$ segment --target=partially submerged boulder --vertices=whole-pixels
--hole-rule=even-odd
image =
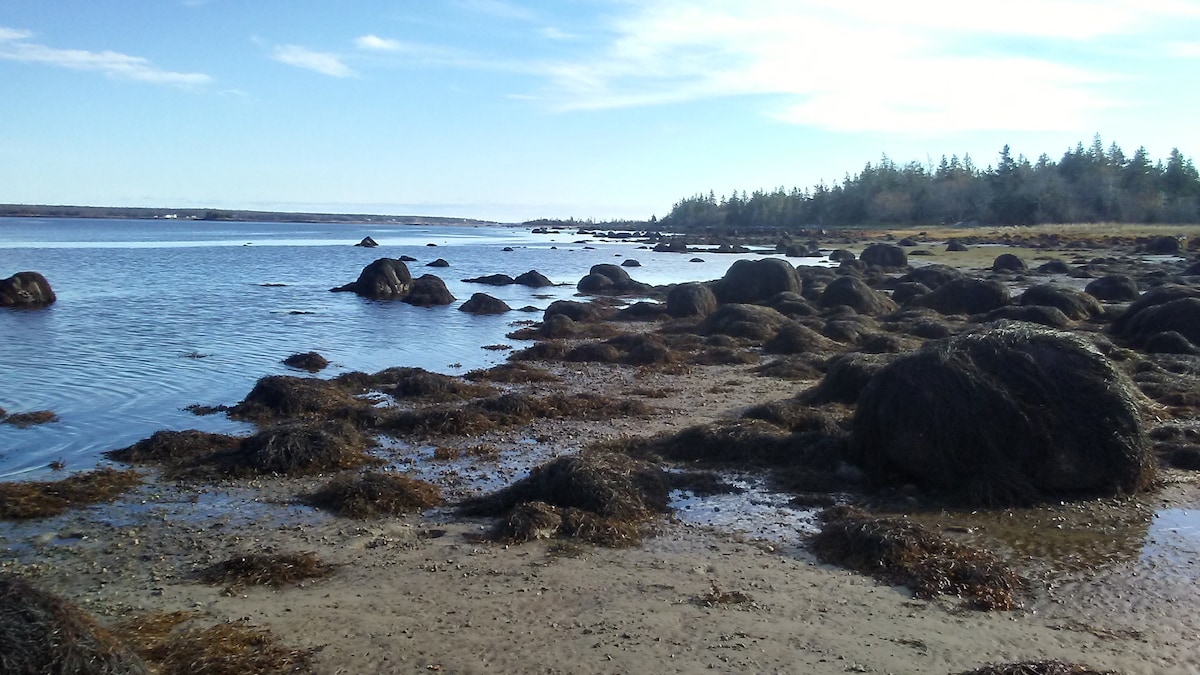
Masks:
[[[1067,493],[1112,494],[1137,492],[1149,487],[1156,470],[1142,426],[1132,383],[1089,342],[1070,334],[1041,328],[996,327],[927,344],[917,352],[897,358],[873,376],[857,403],[849,456],[877,486],[913,484],[956,501],[989,504],[1020,504]]]
[[[648,291],[651,286],[633,280],[623,268],[617,265],[607,264],[598,264],[591,267],[588,274],[577,283],[577,290],[582,293],[599,294],[609,294],[638,293]]]
[[[533,288],[538,288],[552,286],[553,282],[536,270],[531,270],[515,277],[514,283]]]
[[[354,245],[358,247],[371,248],[378,247],[379,245],[372,237],[368,236],[362,239],[358,244]]]
[[[0,306],[21,307],[38,307],[50,305],[56,301],[56,296],[45,277],[37,272],[27,271],[17,273],[6,279],[0,280]]]
[[[484,293],[474,293],[472,297],[460,306],[458,310],[473,314],[484,314],[488,315],[505,313],[511,310],[510,306],[502,300]]]
[[[426,274],[414,280],[410,292],[402,300],[406,303],[416,306],[428,307],[446,305],[450,304],[457,299],[450,293],[443,280],[435,275]]]
[[[290,367],[311,372],[317,372],[328,367],[329,361],[318,352],[312,351],[310,352],[293,354],[283,360],[284,364]]]
[[[406,265],[398,259],[381,258],[364,267],[356,281],[330,290],[334,292],[353,292],[361,296],[374,299],[396,299],[404,297],[411,291],[413,279]]]

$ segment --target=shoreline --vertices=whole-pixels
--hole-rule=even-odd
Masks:
[[[201,483],[165,479],[152,468],[144,485],[119,500],[47,519],[1,525],[7,552],[0,571],[14,572],[72,600],[107,623],[149,612],[188,611],[201,625],[242,620],[269,629],[283,645],[316,649],[312,672],[671,672],[952,673],[1000,662],[1058,659],[1129,673],[1191,673],[1200,667],[1192,642],[1200,633],[1200,595],[1185,559],[1194,540],[1160,542],[1161,555],[1145,553],[1155,513],[1200,509],[1200,487],[1191,473],[1168,469],[1163,487],[1139,496],[1029,509],[999,509],[999,519],[1099,531],[1094,540],[1050,553],[1022,550],[995,524],[958,510],[924,510],[911,516],[957,540],[988,546],[1032,580],[1029,593],[1016,611],[966,611],[956,598],[914,599],[910,590],[815,561],[802,531],[785,540],[758,540],[730,529],[686,523],[669,515],[652,519],[641,545],[612,549],[556,538],[509,546],[483,538],[494,520],[464,516],[447,506],[412,515],[365,521],[334,517],[294,502],[330,476],[295,478],[264,476]],[[654,409],[645,417],[592,420],[547,419],[465,435],[388,443],[375,451],[401,470],[436,483],[449,503],[502,486],[553,457],[575,454],[598,442],[648,436],[740,416],[751,406],[792,397],[819,380],[764,377],[745,364],[652,368],[621,363],[533,362],[559,377],[559,382],[497,385],[503,391],[598,393],[613,399],[637,399]],[[248,552],[311,552],[337,568],[331,577],[278,588],[212,586],[199,582],[197,572],[215,562]],[[657,324],[637,322],[620,326],[633,333],[653,331]],[[449,462],[431,454],[438,448],[451,449]],[[486,455],[467,452],[483,445],[496,451]]]

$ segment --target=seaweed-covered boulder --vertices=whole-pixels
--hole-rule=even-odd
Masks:
[[[897,305],[889,297],[873,289],[860,279],[844,275],[828,284],[822,293],[819,301],[822,307],[829,308],[843,305],[850,307],[860,314],[873,315],[885,314],[897,310]]]
[[[803,393],[801,397],[805,402],[814,405],[833,403],[855,404],[873,376],[894,358],[891,354],[870,354],[858,352],[847,352],[830,359],[825,376],[817,386]]]
[[[434,275],[426,274],[414,280],[410,291],[402,300],[406,303],[417,306],[428,307],[452,304],[456,299],[449,291],[442,279]]]
[[[1156,468],[1142,427],[1133,384],[1088,341],[1065,332],[1005,325],[926,344],[922,350],[897,358],[873,376],[857,402],[849,455],[875,485],[916,485],[945,497],[970,503],[1019,504],[1068,493],[1107,494],[1132,493],[1149,487]]]
[[[1108,275],[1093,280],[1087,284],[1083,291],[1103,302],[1128,302],[1137,300],[1140,294],[1137,282],[1127,275]]]
[[[1057,328],[1062,328],[1068,325],[1072,320],[1063,311],[1055,307],[1038,305],[1014,305],[997,308],[985,316],[988,322],[1004,320],[1013,321],[1019,321]]]
[[[869,245],[864,249],[859,258],[865,265],[886,268],[899,268],[908,265],[907,256],[902,248],[896,245],[880,243],[874,243]]]
[[[761,306],[746,304],[727,304],[721,306],[706,318],[699,330],[704,334],[746,338],[753,340],[767,340],[789,319],[776,310]]]
[[[988,312],[1011,303],[1011,298],[1007,287],[996,281],[965,277],[949,281],[927,294],[915,298],[910,301],[910,306],[926,307],[943,314],[976,314]]]
[[[556,316],[564,316],[576,322],[592,322],[604,319],[612,311],[595,304],[569,300],[559,300],[551,303],[543,313],[543,322],[549,321]]]
[[[931,289],[935,289],[950,281],[963,278],[965,275],[958,269],[942,264],[932,264],[915,268],[898,279],[896,283],[919,283]]]
[[[1021,258],[1014,254],[1009,253],[1005,253],[996,257],[993,262],[991,269],[995,272],[1018,272],[1027,270],[1027,265]]]
[[[677,284],[668,293],[666,300],[666,311],[670,316],[678,318],[706,316],[717,308],[717,300],[711,289],[706,284],[695,282]]]
[[[852,252],[845,249],[836,249],[831,251],[828,257],[832,261],[836,262],[853,261],[858,257]]]
[[[649,289],[648,285],[633,280],[623,268],[617,265],[607,264],[598,264],[591,267],[588,274],[577,283],[577,290],[582,293],[630,293],[643,292]]]
[[[376,299],[397,299],[406,296],[412,289],[413,279],[405,263],[397,259],[381,258],[367,265],[361,272],[356,281],[330,290],[337,292],[353,292],[364,297]]]
[[[733,263],[722,278],[712,283],[711,288],[719,303],[755,303],[764,301],[780,292],[785,291],[799,293],[802,289],[802,283],[796,268],[785,260],[774,258],[767,258],[758,260],[739,260]]]
[[[50,305],[56,301],[56,296],[45,277],[37,272],[27,271],[17,273],[6,279],[0,280],[0,306],[25,307],[36,307]]]
[[[789,321],[780,327],[773,337],[762,346],[765,353],[779,354],[823,353],[833,351],[839,347],[836,343],[812,329],[796,321]]]
[[[553,282],[536,270],[531,270],[515,277],[514,281],[516,284],[534,288],[539,288],[552,286]]]
[[[1098,301],[1092,296],[1069,287],[1052,284],[1039,284],[1030,287],[1022,294],[1019,300],[1019,305],[1037,305],[1057,308],[1071,320],[1086,320],[1101,314],[1103,310]]]
[[[1043,274],[1067,274],[1071,271],[1069,265],[1064,261],[1057,259],[1052,259],[1040,265],[1036,269],[1037,272]]]
[[[1136,347],[1142,347],[1157,334],[1172,332],[1181,336],[1194,345],[1200,345],[1200,297],[1185,297],[1141,308],[1126,321],[1122,315],[1120,335]],[[1129,311],[1134,311],[1132,306]]]
[[[472,297],[462,304],[458,310],[473,314],[501,314],[510,311],[511,307],[504,301],[484,293],[474,293]]]
[[[38,588],[24,579],[4,573],[0,578],[0,671],[13,675],[67,674],[76,675],[144,675],[151,672],[135,652],[97,624],[88,614],[67,600]]]
[[[1151,236],[1140,248],[1146,253],[1156,255],[1178,255],[1182,250],[1182,246],[1181,241],[1175,236]]]
[[[907,304],[913,299],[927,294],[932,290],[924,284],[916,282],[902,282],[896,284],[893,289],[891,298],[895,303],[902,304]]]
[[[968,251],[968,247],[964,243],[957,239],[951,239],[947,241],[946,252],[964,252]]]
[[[1170,318],[1174,312],[1156,313],[1147,326],[1144,319],[1138,319],[1139,315],[1152,308],[1179,300],[1191,298],[1200,298],[1200,289],[1174,284],[1165,284],[1151,289],[1137,299],[1112,323],[1111,332],[1117,336],[1132,340],[1135,344],[1157,330],[1178,330],[1170,324],[1178,320]],[[1184,305],[1175,305],[1174,309],[1184,309]],[[1187,337],[1189,332],[1179,331]]]
[[[291,355],[283,359],[283,363],[290,367],[311,372],[317,372],[329,366],[329,362],[327,359],[317,352],[313,352],[299,353]]]

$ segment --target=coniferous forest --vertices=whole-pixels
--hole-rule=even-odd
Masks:
[[[821,184],[809,189],[739,192],[719,198],[712,192],[678,201],[660,224],[673,231],[720,228],[835,227],[862,225],[927,225],[934,224],[1029,225],[1045,223],[1200,223],[1200,175],[1192,161],[1174,148],[1165,160],[1152,160],[1143,147],[1128,155],[1114,143],[1106,148],[1098,135],[1089,148],[1080,143],[1056,161],[1045,153],[1032,162],[1022,155],[1013,157],[1006,144],[994,166],[978,168],[969,156],[943,158],[936,166],[910,162],[900,166],[885,156],[876,164],[868,163],[858,175],[847,175],[839,186]]]

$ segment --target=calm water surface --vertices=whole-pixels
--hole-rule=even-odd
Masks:
[[[738,256],[704,254],[705,263],[691,263],[692,255],[657,253],[623,241],[592,241],[573,232],[547,236],[516,227],[291,224],[0,218],[0,279],[25,269],[44,273],[58,296],[57,304],[38,310],[0,310],[0,406],[10,412],[55,410],[61,421],[24,430],[0,424],[0,477],[38,475],[50,461],[62,459],[72,471],[95,466],[102,451],[125,446],[163,428],[236,431],[250,428],[219,416],[197,417],[183,410],[188,404],[231,404],[241,399],[261,376],[292,371],[279,362],[292,353],[317,350],[334,364],[321,377],[351,370],[375,371],[392,366],[418,366],[454,375],[500,362],[507,353],[482,350],[483,345],[505,343],[513,321],[541,317],[516,311],[498,316],[472,316],[456,309],[475,292],[486,292],[517,308],[531,305],[543,310],[552,300],[574,297],[574,286],[591,265],[635,258],[644,266],[628,270],[636,280],[656,284],[719,278]],[[415,276],[430,272],[442,278],[459,301],[447,307],[421,308],[398,302],[371,301],[328,289],[353,281],[364,266],[376,258],[417,257],[409,266]],[[561,286],[543,289],[465,284],[461,279],[497,273],[514,276],[534,268]],[[381,244],[375,250],[352,246],[368,234]],[[450,268],[425,268],[438,257],[449,261]]]

